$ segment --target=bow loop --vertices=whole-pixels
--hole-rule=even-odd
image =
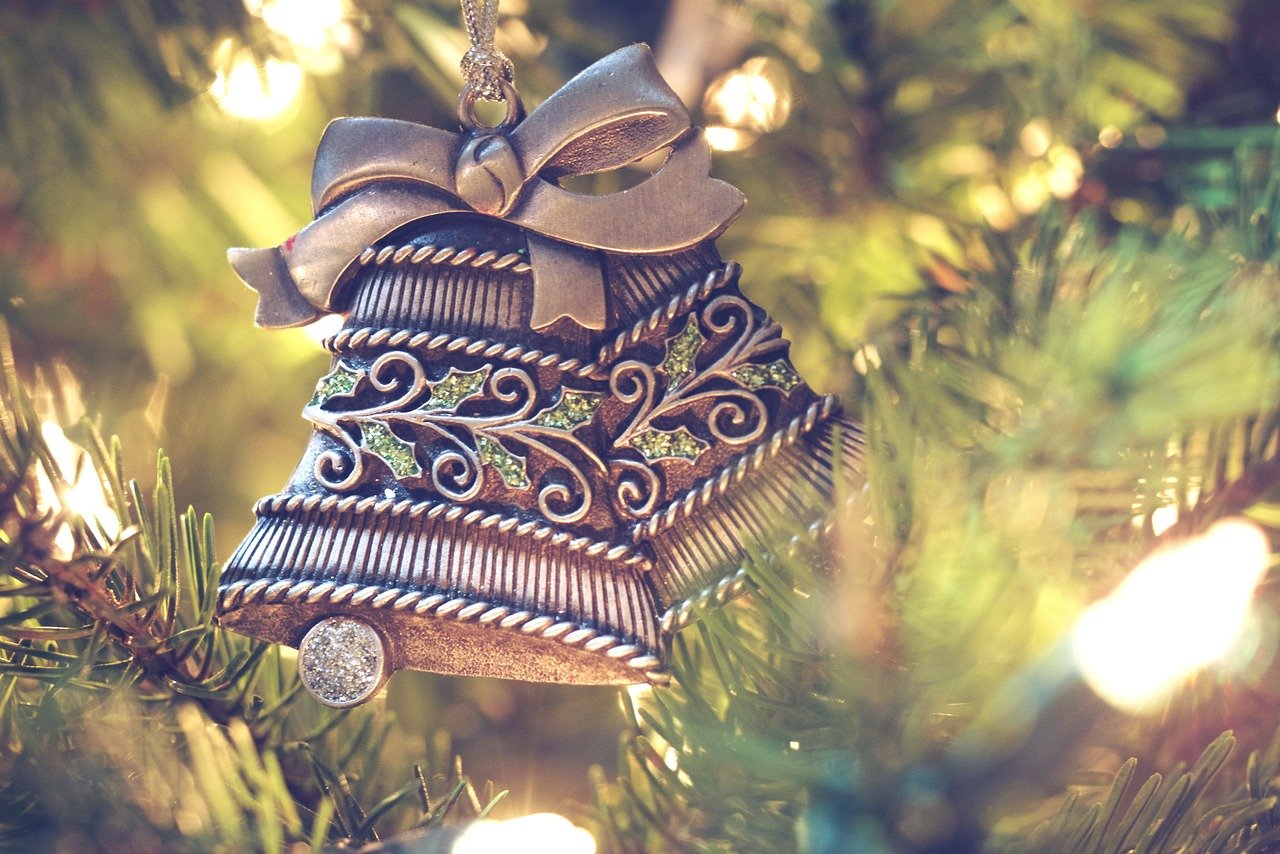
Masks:
[[[659,74],[647,44],[636,44],[621,49],[578,74],[547,99],[514,130],[512,137],[530,174],[542,173],[553,179],[569,175],[586,175],[622,167],[669,145],[689,128],[692,120],[682,101]]]

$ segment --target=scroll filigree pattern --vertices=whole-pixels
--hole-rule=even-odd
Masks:
[[[665,356],[657,367],[635,358],[614,364],[609,375],[610,392],[635,408],[611,444],[616,453],[628,448],[639,452],[644,462],[615,458],[619,470],[614,491],[627,513],[640,518],[652,512],[662,493],[661,473],[655,463],[664,460],[693,461],[715,442],[738,447],[759,440],[769,425],[769,411],[758,391],[772,385],[786,393],[800,381],[784,358],[779,357],[766,365],[759,362],[785,350],[787,344],[776,321],[760,325],[748,301],[730,293],[712,300],[700,311],[690,315],[681,331],[667,340]],[[690,427],[708,435],[701,439]]]
[[[596,378],[582,376],[548,393],[525,367],[484,364],[473,370],[450,369],[443,378],[430,380],[426,365],[412,351],[388,351],[363,368],[341,361],[321,381],[303,414],[340,446],[320,452],[313,467],[316,480],[333,491],[349,491],[367,479],[370,459],[375,458],[410,488],[430,486],[440,495],[460,504],[477,500],[487,483],[518,492],[537,488],[537,508],[549,520],[567,525],[586,519],[602,489],[625,516],[636,519],[651,514],[663,496],[668,466],[691,466],[713,446],[744,446],[761,439],[769,425],[770,411],[760,392],[770,387],[786,395],[800,382],[785,356],[786,343],[776,322],[760,323],[749,302],[729,293],[712,299],[663,342],[663,357],[654,363],[631,357],[604,368]],[[596,423],[607,391],[614,413],[603,427]]]
[[[348,491],[365,478],[368,454],[380,458],[398,479],[410,482],[426,477],[438,493],[461,504],[476,499],[484,485],[484,469],[489,467],[508,488],[519,490],[533,488],[526,465],[528,453],[536,452],[551,463],[541,479],[537,507],[550,520],[562,523],[579,522],[589,511],[594,498],[593,479],[583,469],[582,462],[604,473],[605,462],[573,431],[591,420],[601,400],[599,393],[563,391],[552,405],[538,408],[538,386],[524,368],[484,366],[475,372],[452,370],[440,381],[428,382],[424,365],[411,352],[393,351],[381,355],[367,370],[356,370],[342,362],[323,380],[303,414],[344,448],[327,450],[317,458],[313,474],[322,485],[337,491]],[[373,404],[340,409],[325,406],[339,396],[353,398],[363,381],[389,398]],[[496,413],[462,414],[463,404],[474,399],[498,405]],[[430,455],[416,454],[417,446],[431,443],[434,449]],[[338,371],[354,377],[354,381],[331,379]],[[404,440],[402,433],[413,434],[414,440]],[[421,456],[431,457],[423,468]],[[411,463],[403,457],[407,446]]]

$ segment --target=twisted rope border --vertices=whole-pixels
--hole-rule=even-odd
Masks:
[[[743,565],[695,594],[673,603],[664,611],[659,621],[659,627],[664,634],[670,635],[682,630],[695,621],[708,608],[721,606],[751,591],[747,567]],[[793,535],[786,545],[785,552],[788,556],[794,555],[804,540],[829,533],[835,525],[834,513],[811,523],[804,535]]]
[[[405,347],[430,350],[437,349],[552,368],[584,378],[591,376],[644,335],[657,329],[660,324],[669,321],[715,291],[740,279],[741,267],[735,262],[729,262],[690,287],[617,336],[614,341],[602,348],[593,362],[517,345],[508,345],[498,341],[424,331],[415,334],[407,330],[388,327],[367,327],[341,331],[325,339],[322,345],[337,356],[363,347]],[[381,257],[394,247],[389,247],[376,254]],[[400,247],[398,252],[415,247]]]
[[[436,265],[467,266],[477,269],[484,268],[499,270],[507,269],[514,274],[524,275],[532,272],[532,266],[524,260],[525,256],[515,252],[502,255],[493,250],[482,252],[477,248],[440,247],[431,245],[421,247],[411,244],[398,247],[366,247],[357,259],[361,266],[386,264],[423,263]]]
[[[566,645],[619,660],[649,679],[658,679],[662,674],[662,661],[641,644],[627,643],[614,635],[600,635],[597,629],[524,610],[513,611],[510,607],[462,597],[452,598],[443,594],[351,583],[338,585],[331,581],[247,579],[218,587],[218,612],[223,613],[252,604],[305,603],[347,604],[417,614],[492,626],[550,640],[557,640]]]
[[[628,330],[623,331],[612,342],[601,349],[596,364],[600,366],[617,357],[628,346],[637,342],[644,334],[656,330],[659,325],[690,309],[695,302],[705,298],[718,289],[737,282],[741,273],[741,266],[736,262],[728,262],[718,269],[710,271],[702,281],[690,286],[684,293],[675,295],[665,306],[660,306],[647,317],[637,322]]]
[[[820,422],[830,417],[838,408],[838,399],[828,394],[816,401],[784,427],[773,433],[769,440],[756,446],[754,450],[700,485],[691,488],[668,504],[665,510],[656,512],[646,520],[636,525],[632,530],[633,541],[638,542],[647,537],[651,537],[675,524],[680,517],[689,515],[696,509],[707,505],[713,498],[724,494],[730,486],[739,482],[765,462],[809,432]]]
[[[407,347],[411,349],[443,349],[447,352],[500,359],[556,369],[583,378],[591,376],[597,369],[597,365],[576,357],[569,357],[516,345],[508,345],[488,339],[477,339],[466,336],[454,336],[427,331],[416,333],[401,329],[365,327],[359,329],[342,331],[325,339],[322,345],[337,356],[366,346]]]

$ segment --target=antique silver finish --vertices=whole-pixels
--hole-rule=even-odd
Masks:
[[[745,565],[797,537],[820,536],[842,482],[861,479],[862,432],[841,416],[837,400],[815,394],[792,367],[780,327],[738,290],[739,267],[721,262],[712,240],[743,205],[738,191],[709,177],[710,150],[653,67],[646,47],[633,45],[597,63],[526,117],[508,80],[493,82],[509,113],[497,128],[480,127],[470,112],[478,87],[462,98],[463,135],[382,119],[342,119],[331,124],[318,151],[313,190],[317,220],[277,250],[233,250],[233,265],[260,292],[259,323],[285,326],[331,310],[346,315],[345,328],[326,342],[334,360],[302,411],[314,433],[293,477],[279,494],[259,501],[254,528],[228,562],[219,591],[218,614],[223,626],[294,646],[315,626],[362,626],[379,639],[384,667],[559,682],[613,684],[662,680],[671,633],[750,587]],[[665,146],[672,151],[662,169],[629,191],[596,197],[572,194],[555,185],[558,177],[611,169]],[[321,685],[326,671],[308,644],[303,664]]]
[[[604,58],[573,79],[514,127],[473,128],[461,135],[402,121],[373,118],[336,119],[327,129],[318,148],[312,191],[316,220],[276,249],[232,250],[228,259],[247,284],[260,293],[259,324],[270,327],[302,325],[338,308],[335,298],[360,251],[410,222],[444,214],[472,211],[495,215],[561,245],[555,255],[531,250],[535,281],[533,327],[540,330],[567,316],[589,329],[603,329],[605,294],[601,279],[555,276],[556,266],[576,248],[643,254],[675,252],[718,235],[741,210],[744,198],[734,187],[709,177],[711,154],[700,129],[691,128],[687,110],[659,75],[646,45],[632,45]],[[669,145],[672,151],[665,165],[647,180],[625,191],[601,196],[583,196],[558,187],[557,178],[614,170]],[[508,121],[515,115],[515,97],[508,98]]]

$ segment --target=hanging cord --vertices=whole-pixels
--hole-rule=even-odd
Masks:
[[[462,13],[472,46],[462,58],[460,65],[467,87],[472,93],[471,97],[491,101],[508,101],[508,93],[513,91],[514,68],[511,60],[494,46],[499,0],[461,0]]]

